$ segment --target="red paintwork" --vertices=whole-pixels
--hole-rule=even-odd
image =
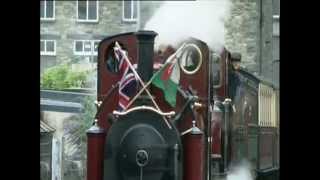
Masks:
[[[88,139],[87,144],[88,142],[87,149],[87,180],[102,180],[103,178],[103,171],[104,151],[104,147],[105,137],[105,133],[94,134],[88,133]]]
[[[201,48],[203,56],[203,61],[200,69],[197,73],[190,75],[186,74],[182,71],[180,71],[180,85],[182,89],[187,90],[189,86],[193,89],[200,100],[199,102],[204,106],[200,109],[202,110],[197,111],[196,123],[199,128],[205,133],[208,122],[207,123],[208,106],[207,108],[209,94],[208,89],[208,75],[209,61],[208,63],[209,55],[208,50],[206,45],[199,42],[194,42]],[[195,139],[191,138],[183,138],[184,152],[184,168],[185,168],[183,176],[185,180],[201,180],[205,177],[206,171],[206,158],[205,154],[207,145],[205,140],[204,135],[201,135]],[[178,92],[177,97],[177,105],[174,109],[168,105],[164,98],[162,90],[159,89],[151,85],[150,89],[152,94],[154,95],[156,101],[163,112],[174,111],[179,113],[181,109],[185,102],[185,100]],[[185,114],[183,119],[179,123],[177,128],[182,132],[192,127],[192,113],[188,110]],[[168,47],[165,51],[160,53],[156,53],[154,57],[154,62],[159,62],[164,63],[165,61],[174,51],[173,47]],[[195,156],[193,150],[192,150],[188,150],[193,147],[197,147],[194,151],[199,154]]]
[[[103,100],[103,96],[112,88],[112,85],[116,85],[120,78],[120,76],[111,72],[106,69],[106,65],[104,61],[106,57],[108,48],[111,43],[115,41],[122,43],[127,50],[129,55],[131,59],[132,64],[137,63],[137,45],[136,47],[137,40],[135,34],[129,34],[125,35],[119,35],[109,39],[102,41],[99,48],[99,52],[98,63],[98,100],[101,101]],[[103,110],[100,114],[98,118],[98,124],[108,132],[110,125],[107,121],[107,115],[117,108],[118,104],[118,90],[115,90],[108,100],[104,103]]]
[[[129,54],[133,64],[137,62],[136,60],[137,58],[136,37],[132,34],[128,34],[122,35],[115,36],[106,40],[102,41],[99,47],[98,64],[98,93],[97,97],[98,101],[102,101],[107,92],[118,82],[120,78],[119,75],[110,72],[106,69],[105,60],[107,54],[106,52],[109,46],[113,41],[117,41],[123,44],[126,48]],[[105,134],[100,134],[98,135],[88,135],[87,168],[87,180],[103,180],[103,164],[104,156]],[[105,131],[106,134],[111,126],[107,120],[107,115],[117,108],[118,102],[118,89],[115,89],[113,93],[102,105],[102,110],[98,116],[98,126],[102,127]]]
[[[205,133],[201,135],[195,135],[187,134],[182,137],[183,149],[183,173],[183,180],[202,180],[206,179],[208,169],[207,164],[207,157],[208,153],[217,154],[221,154],[224,146],[221,140],[222,134],[221,130],[224,114],[216,112],[212,113],[211,119],[208,118],[210,104],[209,97],[209,55],[209,50],[206,44],[199,41],[189,40],[193,43],[197,44],[201,49],[203,56],[203,61],[200,70],[192,75],[185,74],[181,69],[180,74],[180,85],[183,90],[187,90],[190,86],[199,98],[199,102],[204,106],[197,110],[196,118],[196,125]],[[104,61],[106,54],[106,50],[111,43],[116,40],[121,42],[126,48],[131,59],[132,64],[137,63],[138,52],[137,45],[137,39],[133,33],[121,34],[105,40],[100,43],[98,61],[98,100],[102,101],[105,95],[119,80],[119,75],[109,72],[106,68]],[[102,180],[103,162],[103,158],[105,139],[99,136],[88,137],[88,176],[87,180]],[[98,116],[98,125],[108,132],[110,125],[107,120],[107,116],[118,107],[118,90],[116,89],[110,97],[102,106],[102,111]],[[177,97],[177,104],[175,108],[170,107],[164,98],[162,90],[150,85],[149,89],[155,100],[163,112],[174,111],[178,114],[186,101],[178,92]],[[225,49],[221,54],[222,86],[216,90],[217,100],[224,101],[228,96],[228,75],[229,59],[228,61],[229,52]],[[260,144],[260,151],[262,158],[259,165],[269,165],[271,160],[270,149],[263,149],[271,142],[270,138],[260,136],[262,144]],[[159,64],[164,63],[167,58],[176,51],[173,47],[168,47],[162,52],[157,52],[153,58],[155,71],[159,69]],[[188,109],[184,114],[177,127],[180,133],[192,127],[192,113]],[[228,159],[234,159],[234,154],[236,146],[229,141],[231,145],[228,148]],[[233,126],[240,117],[237,113],[230,120]],[[212,144],[207,144],[207,135],[212,137]],[[211,152],[207,152],[207,146],[211,147]],[[251,122],[251,118],[246,118],[249,124]],[[207,127],[211,124],[211,127]]]
[[[221,128],[222,116],[223,118],[222,112],[214,112],[212,115],[211,129],[212,137],[212,143],[211,148],[212,146],[211,152],[212,154],[221,155]]]
[[[205,127],[207,127],[208,99],[209,94],[208,89],[208,85],[209,61],[208,63],[209,56],[209,52],[206,45],[198,41],[199,42],[194,43],[200,47],[203,57],[203,61],[201,67],[197,73],[191,75],[185,74],[181,69],[180,80],[180,86],[185,90],[187,90],[189,86],[194,90],[199,98],[199,102],[203,105],[196,118],[196,124],[203,132],[207,131]],[[187,138],[183,139],[184,151],[184,176],[185,180],[202,180],[206,173],[206,159],[203,153],[206,153],[207,144],[205,140],[204,135],[195,139],[191,138]],[[184,117],[178,125],[178,129],[182,132],[192,127],[192,114],[189,109]],[[178,113],[186,101],[179,95],[177,98],[177,111]],[[194,154],[193,149],[198,153],[198,155]]]
[[[221,126],[222,128],[222,120],[223,116],[222,112],[214,112],[212,113],[211,126],[211,137],[212,135],[211,153],[215,155],[219,155],[221,156],[223,146],[221,137],[222,135]],[[228,53],[228,52],[225,48],[220,55],[221,57],[221,61],[220,59],[221,64],[220,68],[222,77],[221,78],[221,85],[219,88],[215,89],[215,93],[217,97],[215,97],[215,100],[220,100],[222,103],[227,96],[227,73],[228,63],[226,58]]]
[[[203,180],[206,174],[204,170],[205,166],[205,164],[203,160],[205,158],[204,145],[204,135],[202,134],[198,135],[186,134],[183,139],[184,157],[184,172],[183,180]]]
[[[189,86],[195,91],[197,96],[200,98],[200,102],[203,106],[201,110],[199,110],[196,118],[197,126],[201,128],[204,133],[206,131],[205,127],[207,127],[207,118],[208,110],[207,112],[208,96],[208,70],[209,64],[208,60],[209,56],[208,50],[206,45],[199,42],[195,43],[201,47],[203,58],[203,63],[199,71],[192,75],[188,75],[181,71],[180,78],[180,84],[183,89],[187,90]],[[183,141],[184,146],[189,147],[197,147],[196,149],[197,153],[201,153],[197,156],[189,155],[194,153],[187,148],[184,148],[184,164],[186,169],[193,169],[192,171],[184,170],[184,177],[198,177],[191,180],[202,180],[206,171],[206,160],[205,158],[206,146],[203,135],[197,138],[199,140],[197,141],[191,138],[185,138]],[[162,90],[159,89],[151,85],[150,89],[152,94],[154,95],[156,101],[163,112],[166,112],[174,110],[176,113],[180,111],[185,102],[184,98],[178,93],[177,98],[177,105],[174,109],[167,104],[164,98]],[[98,76],[102,76],[99,81],[100,81],[99,92],[98,94],[100,98],[100,92],[105,92],[110,88],[112,84],[116,83],[118,79],[112,74],[101,68],[102,73]],[[117,98],[113,97],[109,100],[111,102],[106,104],[103,111],[100,116],[99,121],[103,127],[107,127],[107,131],[109,125],[106,121],[107,117],[107,114],[112,112],[117,106]],[[180,121],[181,123],[177,126],[180,132],[184,131],[192,127],[192,115],[190,111],[187,111],[184,116],[184,118]],[[168,47],[165,51],[160,54],[156,54],[154,57],[154,62],[159,62],[163,63],[174,51],[173,47]],[[99,58],[100,68],[105,66],[100,58]],[[136,49],[136,44],[132,43],[131,46],[132,49]],[[198,164],[196,169],[193,165]],[[132,38],[134,37],[128,36],[125,38]],[[101,46],[103,47],[103,43]]]
[[[195,95],[199,97],[199,102],[204,106],[197,112],[196,122],[197,126],[204,132],[207,132],[208,117],[207,119],[208,109],[208,102],[209,91],[208,93],[209,81],[208,77],[209,71],[209,52],[208,48],[205,44],[198,41],[192,41],[200,47],[203,55],[203,61],[200,70],[194,74],[191,75],[185,74],[182,70],[180,76],[180,85],[185,91],[190,87],[195,91]],[[134,34],[132,32],[131,34],[119,35],[105,40],[101,42],[99,47],[98,68],[98,100],[102,101],[107,92],[119,81],[119,75],[109,72],[106,68],[104,60],[107,54],[107,50],[110,44],[114,41],[118,41],[126,47],[132,63],[137,63],[137,40]],[[199,177],[195,180],[201,180],[206,171],[206,156],[205,156],[207,144],[203,135],[197,138],[198,141],[192,138],[184,138],[183,143],[185,147],[197,147],[197,152],[200,153],[199,156],[190,155],[191,151],[187,148],[184,149],[185,168],[184,177]],[[118,90],[116,89],[107,101],[103,103],[102,107],[103,109],[98,116],[98,125],[108,131],[110,125],[107,120],[108,114],[117,108],[118,103]],[[162,90],[159,89],[151,85],[150,88],[152,94],[154,95],[155,99],[162,111],[166,112],[174,110],[176,112],[180,111],[186,100],[178,93],[177,98],[177,105],[174,109],[168,105],[164,99]],[[185,114],[183,119],[179,123],[177,128],[182,132],[188,129],[192,126],[192,113],[188,110]],[[167,47],[164,52],[159,52],[154,55],[154,62],[160,63],[164,63],[167,58],[176,50],[171,47]],[[225,78],[223,75],[223,84],[219,91],[219,96],[225,97],[226,88],[225,83]],[[218,143],[213,144],[214,149],[220,147],[220,142],[214,141]],[[93,170],[87,170],[91,177],[95,177]],[[105,142],[100,141],[94,146],[103,146]],[[89,152],[88,153],[88,159],[93,159],[94,155]],[[225,62],[222,65],[223,74],[225,74]],[[93,143],[94,140],[88,139],[88,144]],[[219,129],[219,121],[214,128]],[[199,168],[195,168],[194,164],[199,164]],[[103,167],[95,166],[102,171]],[[222,55],[222,59],[225,57],[225,51]],[[194,169],[191,171],[187,170],[189,169]],[[88,180],[92,180],[88,176]],[[219,132],[215,130],[214,133]]]

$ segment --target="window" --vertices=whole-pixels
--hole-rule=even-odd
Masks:
[[[123,0],[123,7],[122,5],[123,13],[123,20],[126,21],[131,22],[135,22],[137,21],[138,11],[138,2],[140,1],[130,0]]]
[[[280,27],[279,29],[280,21],[280,0],[273,0],[273,60],[276,61],[280,60],[279,52],[280,46],[279,48],[280,38]]]
[[[277,107],[277,95],[275,90],[268,86],[260,83],[259,86],[259,94],[258,98],[259,106],[258,104],[259,112],[259,126],[266,127],[275,127],[278,125],[277,114],[278,116]]]
[[[49,1],[40,1],[40,19],[43,20],[54,20],[55,18],[55,1],[51,1],[53,0]]]
[[[98,22],[98,1],[86,0],[88,1],[77,1],[77,20],[80,22]]]
[[[100,40],[75,40],[74,43],[74,54],[77,55],[84,55],[89,56],[94,55],[92,56],[97,56],[98,46]]]
[[[202,55],[201,51],[197,45],[195,44],[187,44],[184,48],[179,59],[179,62],[180,66],[184,73],[189,74],[193,74],[197,72],[201,67],[202,63]]]
[[[54,40],[40,40],[40,55],[46,55],[55,56],[56,54],[56,41]]]
[[[279,44],[280,42],[280,37],[279,26],[280,16],[274,15],[273,18],[273,60],[276,61],[280,60],[279,50],[280,48]]]
[[[220,88],[222,84],[222,70],[221,72],[222,67],[221,58],[219,54],[212,52],[211,53],[211,60],[212,62],[211,67],[212,65],[211,75],[213,86],[213,88]]]

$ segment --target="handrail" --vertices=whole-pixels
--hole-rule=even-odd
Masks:
[[[135,107],[123,112],[117,111],[113,111],[113,114],[116,115],[125,115],[131,112],[139,110],[149,110],[157,113],[162,116],[174,116],[175,114],[175,112],[173,111],[167,112],[163,112],[154,108],[150,106],[137,106],[139,107]]]

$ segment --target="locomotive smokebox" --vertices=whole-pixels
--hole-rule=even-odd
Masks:
[[[148,82],[152,76],[153,74],[153,67],[154,39],[158,34],[156,32],[152,31],[141,31],[141,30],[135,33],[138,41],[138,73],[141,78],[144,82]]]

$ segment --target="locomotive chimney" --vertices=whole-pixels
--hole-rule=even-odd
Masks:
[[[138,73],[141,78],[144,82],[148,82],[152,76],[153,74],[153,63],[154,43],[154,39],[157,34],[156,32],[152,31],[141,31],[141,30],[135,33],[138,41]]]

